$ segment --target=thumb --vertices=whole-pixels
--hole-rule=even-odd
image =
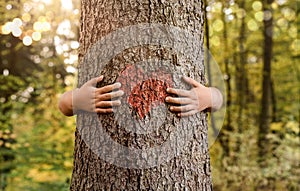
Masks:
[[[85,84],[95,87],[97,83],[102,81],[104,77],[102,74],[100,77],[97,77],[90,80]]]
[[[194,87],[200,87],[201,85],[201,84],[192,78],[185,76],[183,76],[184,81],[188,83],[190,85]]]

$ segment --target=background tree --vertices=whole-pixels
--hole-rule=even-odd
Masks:
[[[269,145],[267,139],[267,135],[269,132],[270,120],[271,90],[271,66],[272,60],[273,38],[273,13],[271,5],[274,1],[272,0],[264,1],[263,0],[264,20],[264,28],[263,32],[264,36],[264,55],[263,59],[264,63],[263,68],[263,75],[262,90],[261,109],[258,139],[259,154],[260,162],[266,158],[266,154],[269,154],[268,149]]]

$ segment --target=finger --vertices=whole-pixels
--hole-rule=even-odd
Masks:
[[[177,106],[171,106],[170,109],[172,112],[187,112],[196,108],[192,105],[190,103],[189,105]]]
[[[97,83],[102,81],[104,78],[104,76],[102,75],[97,78]]]
[[[192,94],[191,93],[190,91],[181,89],[167,88],[167,92],[173,94],[174,94],[180,97],[188,97]]]
[[[111,100],[115,98],[122,97],[120,96],[124,95],[124,92],[121,90],[113,92],[102,94],[100,94],[96,95],[96,99],[99,101],[102,101]]]
[[[168,96],[167,98],[166,96],[166,102],[171,104],[175,104],[184,105],[189,104],[193,101],[191,99],[183,97],[172,97]]]
[[[195,114],[199,111],[195,110],[191,110],[187,112],[178,113],[177,115],[180,117],[187,117]]]
[[[110,92],[115,89],[117,89],[121,87],[121,83],[117,82],[119,83],[116,83],[102,87],[97,89],[97,94],[102,94]]]
[[[199,87],[201,84],[195,80],[189,77],[184,76],[183,78],[184,80],[185,81],[189,84],[194,87]]]
[[[113,112],[113,108],[96,108],[95,111],[97,113],[104,114],[108,114]]]
[[[99,108],[105,108],[109,107],[120,106],[121,104],[120,100],[116,100],[112,101],[101,101],[96,103],[96,107]]]
[[[102,75],[99,77],[97,77],[90,80],[85,84],[87,84],[95,87],[97,83],[103,80],[104,76]]]

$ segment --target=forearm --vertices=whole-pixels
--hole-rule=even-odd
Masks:
[[[73,113],[73,103],[72,105],[73,100],[72,97],[73,91],[67,91],[69,92],[65,92],[61,97],[59,101],[59,105],[58,105],[61,112],[66,116],[71,116],[75,115]]]

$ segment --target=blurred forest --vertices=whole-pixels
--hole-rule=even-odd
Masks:
[[[297,37],[299,30],[299,0],[206,0],[206,46],[221,69],[226,87],[226,115],[220,134],[210,149],[214,188],[215,191],[256,190],[287,190],[296,191],[300,190],[300,170],[299,166],[300,152],[299,130],[300,104],[300,70],[299,57],[300,41]],[[79,47],[78,38],[80,11],[80,0],[1,0],[0,5],[0,151],[0,190],[11,191],[27,190],[32,191],[68,190],[72,169],[75,123],[75,117],[67,118],[60,113],[57,108],[58,99],[62,93],[75,87],[78,60],[77,51]]]

